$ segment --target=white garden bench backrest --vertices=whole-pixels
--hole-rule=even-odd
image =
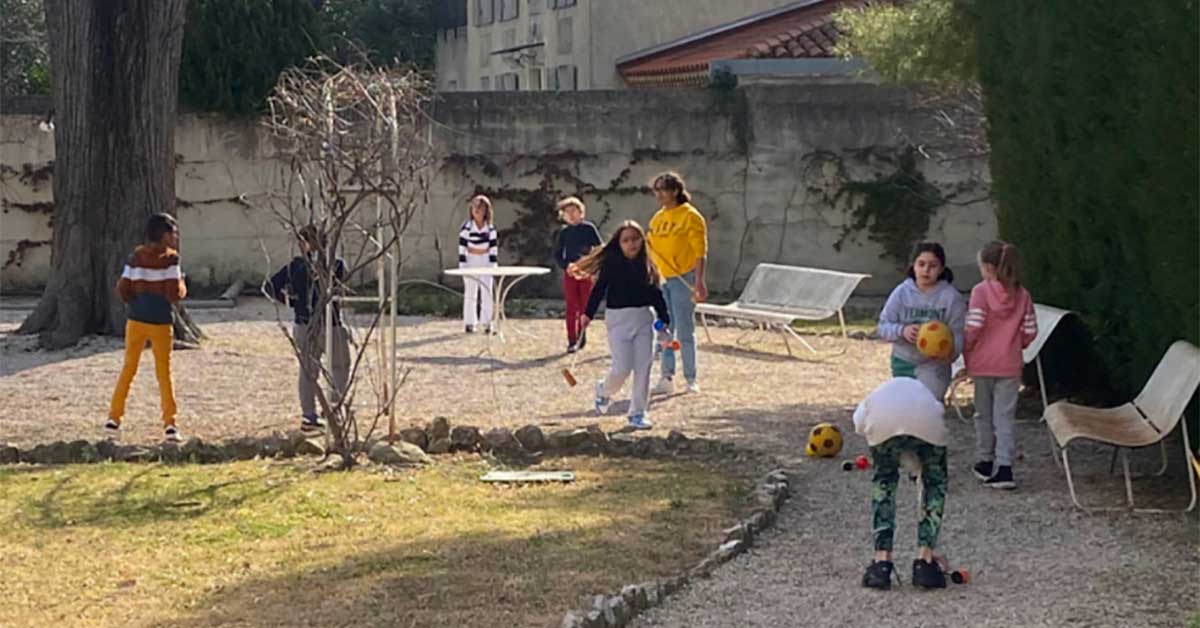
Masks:
[[[744,288],[738,300],[742,305],[780,310],[818,311],[830,316],[837,312],[844,304],[860,281],[870,275],[846,273],[821,269],[763,263],[757,266]]]

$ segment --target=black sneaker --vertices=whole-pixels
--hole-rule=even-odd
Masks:
[[[567,349],[567,353],[569,354],[573,354],[577,351],[577,347],[576,344],[569,344]]]
[[[912,581],[914,586],[920,587],[925,589],[942,588],[947,588],[946,578],[939,565],[935,562],[927,562],[919,558],[914,560],[913,565]]]
[[[974,465],[973,470],[975,476],[981,481],[987,482],[994,474],[993,461],[981,461]]]
[[[120,425],[116,421],[109,419],[104,426],[104,431],[106,439],[114,441],[119,440],[120,436]]]
[[[1011,466],[998,466],[994,475],[985,481],[984,485],[990,488],[1009,490],[1018,488],[1013,478]]]
[[[179,443],[182,440],[182,436],[176,426],[172,425],[166,427],[164,431],[164,441]]]
[[[302,419],[301,426],[301,432],[314,432],[323,430],[325,427],[325,423],[318,418],[306,418],[308,417]]]
[[[473,334],[475,331],[474,327],[471,325],[466,325],[465,328],[465,333],[469,334]]]
[[[875,589],[886,590],[890,589],[894,566],[891,561],[874,561],[869,565],[864,574],[862,580],[862,586]]]

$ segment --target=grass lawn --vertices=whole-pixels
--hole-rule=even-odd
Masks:
[[[841,335],[841,326],[836,317],[820,321],[797,321],[793,324],[793,328],[802,333],[819,334],[832,334]],[[846,329],[847,333],[861,332],[869,334],[877,328],[878,323],[877,319],[863,318],[847,318],[846,323]]]
[[[701,462],[582,458],[553,460],[541,468],[575,470],[575,484],[511,487],[488,486],[476,480],[489,467],[473,457],[414,471],[316,474],[295,464],[258,461],[206,466],[104,464],[50,468],[0,467],[0,561],[0,626],[386,626],[555,626],[566,609],[584,604],[586,596],[665,575],[696,562],[720,540],[720,530],[734,521],[748,499],[750,476]]]

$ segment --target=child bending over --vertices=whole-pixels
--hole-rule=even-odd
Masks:
[[[912,583],[923,588],[945,588],[947,579],[933,557],[942,524],[947,484],[947,431],[943,419],[944,408],[923,383],[914,378],[900,377],[885,382],[860,403],[854,414],[855,430],[867,438],[874,467],[872,499],[874,547],[876,555],[861,579],[864,587],[889,590],[894,568],[892,558],[896,510],[896,492],[901,464],[910,469],[919,463],[922,483],[920,517],[917,531],[919,554],[913,562]]]

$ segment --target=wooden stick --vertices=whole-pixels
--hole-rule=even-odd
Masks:
[[[565,380],[570,387],[573,387],[577,385],[577,381],[572,372],[574,370],[577,363],[579,353],[577,346],[575,351],[572,355],[571,362],[569,367],[562,369],[562,374]]]
[[[696,291],[693,285],[683,278],[684,273],[680,273],[677,268],[672,266],[669,270],[676,273],[675,278],[678,278],[688,289],[692,295],[694,301],[696,296]],[[647,236],[644,241],[648,250],[653,251],[658,254],[650,244],[649,236]],[[659,256],[665,263],[666,258],[660,255]]]

